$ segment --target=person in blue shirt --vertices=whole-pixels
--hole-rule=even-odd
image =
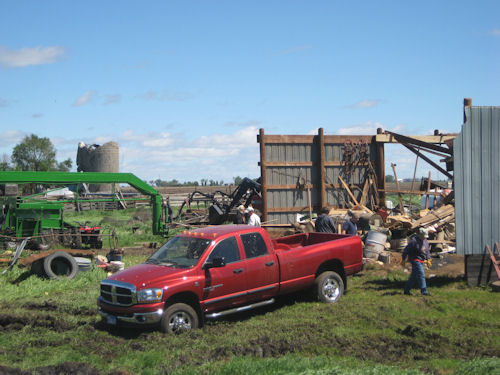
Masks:
[[[328,214],[329,214],[330,210],[328,207],[323,207],[320,212],[321,213],[318,217],[315,222],[315,231],[318,232],[336,233],[336,229],[334,223],[332,219]]]
[[[402,259],[403,265],[407,258],[412,265],[412,270],[409,278],[405,285],[404,290],[404,295],[411,295],[410,291],[417,281],[421,290],[421,294],[428,297],[430,294],[427,290],[424,267],[424,263],[430,264],[430,256],[428,239],[428,231],[424,228],[420,228],[416,237],[412,238],[402,253]]]
[[[342,230],[342,234],[357,235],[357,233],[358,229],[357,224],[359,220],[359,215],[355,213],[352,213],[350,219],[346,221],[343,225]]]

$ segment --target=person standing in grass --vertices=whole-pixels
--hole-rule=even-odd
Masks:
[[[409,278],[405,285],[404,290],[404,295],[411,295],[411,291],[416,281],[420,286],[421,294],[428,297],[430,294],[427,290],[424,267],[424,263],[430,263],[430,256],[428,239],[428,231],[424,228],[419,228],[418,235],[411,240],[405,248],[402,254],[402,259],[403,265],[407,258],[412,265],[412,270]]]

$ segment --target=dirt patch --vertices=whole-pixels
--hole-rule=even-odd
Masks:
[[[94,367],[86,363],[74,362],[65,362],[58,365],[52,366],[39,367],[34,370],[37,375],[98,375],[101,373]]]
[[[48,329],[58,332],[68,331],[86,323],[71,324],[60,319],[58,319],[50,315],[24,316],[4,314],[0,314],[0,331],[11,331],[22,330],[26,326],[47,328]]]
[[[16,368],[14,368],[3,366],[0,365],[0,374],[5,375],[31,375],[32,373],[31,371],[27,371]]]
[[[463,277],[465,273],[465,269],[464,256],[453,254],[445,254],[438,258],[432,257],[432,265],[431,269],[425,271],[428,278],[439,276],[444,276],[454,278]],[[385,276],[388,271],[393,271],[402,270],[401,262],[402,258],[402,254],[398,252],[391,252],[390,264],[381,264],[377,262],[368,262],[369,267],[373,267],[373,273],[377,276]],[[407,261],[406,270],[411,271],[411,266]]]
[[[50,301],[46,301],[42,303],[40,303],[32,302],[24,304],[22,307],[29,310],[46,311],[54,311],[58,309],[58,305],[54,302]]]

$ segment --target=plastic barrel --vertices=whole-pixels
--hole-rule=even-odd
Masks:
[[[365,242],[364,253],[364,257],[369,258],[373,258],[378,259],[379,253],[385,249],[385,245],[387,237],[386,234],[375,231],[370,231],[367,237]]]
[[[87,258],[81,257],[74,257],[78,266],[78,268],[80,272],[90,270],[91,262],[91,260]]]

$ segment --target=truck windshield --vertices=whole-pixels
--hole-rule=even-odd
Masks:
[[[162,265],[183,268],[189,268],[194,266],[210,244],[210,240],[188,237],[175,237],[166,243],[147,260],[146,263]]]

